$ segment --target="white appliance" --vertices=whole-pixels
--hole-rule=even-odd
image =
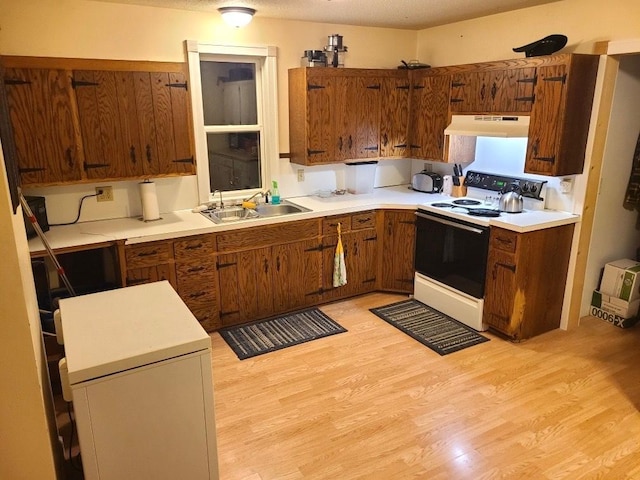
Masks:
[[[440,200],[420,205],[416,214],[416,241],[414,295],[416,299],[448,315],[478,331],[487,330],[487,326],[483,321],[484,293],[489,242],[489,219],[506,215],[526,215],[531,211],[544,209],[544,195],[547,181],[519,178],[473,171],[468,171],[464,183],[467,188],[467,196],[463,198],[452,198],[446,201]],[[512,184],[517,184],[523,193],[525,210],[519,213],[505,213],[498,209],[500,192]]]
[[[116,480],[133,479],[218,479],[218,471],[215,427],[210,338],[168,282],[164,281],[64,299],[60,301],[59,317],[64,339],[67,372],[60,371],[64,388],[72,394],[85,480]]]
[[[505,138],[520,137],[527,137],[529,128],[530,120],[528,116],[477,115],[476,115],[452,115],[452,119],[450,124],[444,131],[445,135],[452,136],[468,136],[501,137]]]

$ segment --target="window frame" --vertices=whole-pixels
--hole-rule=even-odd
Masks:
[[[230,131],[260,131],[260,167],[261,189],[235,190],[221,193],[223,200],[227,201],[248,197],[267,188],[271,177],[271,163],[278,158],[278,103],[277,80],[277,48],[273,46],[239,46],[210,44],[187,40],[186,45],[191,91],[198,192],[198,200],[201,204],[220,200],[217,193],[214,199],[210,187],[209,160],[207,146],[207,133],[226,133]],[[200,60],[208,60],[226,62],[256,63],[256,98],[258,114],[258,125],[236,126],[232,130],[227,126],[205,126],[200,66]]]

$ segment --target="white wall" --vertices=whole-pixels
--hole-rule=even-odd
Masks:
[[[0,350],[0,384],[2,388],[2,398],[0,402],[0,479],[56,479],[56,459],[61,460],[61,449],[57,443],[53,404],[44,352],[37,304],[24,225],[20,206],[14,216],[12,211],[3,156],[0,148],[0,256],[2,260],[2,275],[0,279],[0,318],[2,322],[2,346]]]
[[[592,290],[598,287],[599,271],[607,262],[624,258],[636,258],[636,249],[640,247],[640,231],[635,228],[639,212],[627,210],[623,207],[624,199],[633,161],[634,152],[640,131],[640,63],[640,55],[621,56],[620,67],[615,87],[609,127],[606,140],[603,163],[589,251],[582,302],[581,315],[587,315]]]

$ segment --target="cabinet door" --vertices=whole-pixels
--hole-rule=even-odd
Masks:
[[[519,68],[508,70],[505,80],[501,102],[501,107],[504,112],[525,113],[529,113],[532,108],[534,97],[534,89],[536,81],[536,68]]]
[[[37,69],[9,69],[5,71],[5,81],[10,118],[15,139],[18,169],[22,186],[73,181],[81,179],[82,152],[76,140],[77,136],[74,127],[71,84],[68,72],[61,70]]]
[[[566,92],[565,84],[566,80],[566,65],[555,65],[551,66],[540,67],[536,70],[538,76],[535,89],[535,102],[531,114],[525,166],[526,172],[547,175],[555,175],[557,170],[557,156],[560,139],[563,133],[561,126],[564,124],[565,109],[563,108]]]
[[[521,322],[522,312],[513,311],[518,292],[517,283],[517,269],[514,255],[493,248],[489,251],[487,263],[487,277],[483,318],[488,325],[509,336],[514,336]]]
[[[191,146],[189,112],[189,100],[185,75],[177,72],[170,73],[152,72],[150,76],[156,135],[156,152],[151,154],[157,158],[159,173],[166,174],[176,173],[181,174],[195,174],[195,165]]]
[[[379,157],[379,151],[380,125],[381,119],[380,115],[381,109],[381,78],[369,78],[363,77],[357,79],[356,86],[356,91],[351,94],[355,97],[356,105],[356,131],[355,136],[356,158],[360,159],[364,158]]]
[[[384,211],[383,232],[381,254],[381,289],[410,293],[413,291],[414,275],[415,235],[415,211]]]
[[[311,240],[285,245],[273,246],[272,251],[273,274],[271,283],[273,294],[274,311],[278,313],[293,310],[318,303],[319,299],[321,282],[320,274],[321,264],[321,254],[318,240]]]
[[[380,157],[406,157],[408,150],[409,106],[409,96],[410,88],[408,78],[388,77],[383,79],[382,83],[381,102],[380,153]]]
[[[358,105],[359,99],[357,94],[358,90],[358,77],[337,77],[333,79],[335,83],[334,96],[335,112],[334,116],[330,121],[334,122],[335,128],[335,135],[333,139],[333,146],[335,150],[335,156],[334,161],[339,162],[350,159],[357,158],[356,140],[357,124],[359,120],[358,115]]]
[[[307,131],[307,160],[310,165],[318,164],[335,163],[335,146],[334,142],[335,138],[334,118],[335,114],[335,89],[336,79],[331,77],[318,77],[307,82],[307,109],[306,113]]]
[[[425,76],[417,78],[412,85],[411,98],[411,136],[410,145],[412,158],[418,158],[443,161],[444,157],[444,130],[448,123],[450,80],[450,76]]]
[[[160,264],[154,266],[138,268],[128,269],[126,275],[126,284],[129,286],[166,280],[177,290],[177,284],[174,266],[173,264]]]
[[[126,152],[120,120],[118,101],[118,86],[115,76],[115,72],[99,71],[74,71],[74,85],[77,100],[79,117],[85,155],[84,168],[86,177],[92,179],[124,177]]]
[[[451,94],[451,112],[456,113],[494,113],[527,112],[531,108],[532,94],[532,87],[535,75],[535,69],[531,68],[524,69],[507,69],[453,74]]]
[[[326,301],[356,295],[374,290],[376,285],[377,235],[374,229],[342,233],[342,241],[345,260],[347,284],[339,287],[333,287],[334,258],[338,239],[336,235],[323,237],[323,270],[322,274],[323,282],[322,286],[323,290],[322,299]]]

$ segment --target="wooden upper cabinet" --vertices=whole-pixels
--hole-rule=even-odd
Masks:
[[[289,69],[289,113],[290,157],[292,162],[307,165],[333,163],[384,156],[402,156],[406,147],[406,129],[408,114],[408,95],[406,73],[398,75],[397,71],[356,69],[314,68]]]
[[[440,75],[432,76],[422,75],[418,72],[412,72],[411,108],[410,123],[411,127],[410,136],[410,150],[412,158],[444,161],[444,131],[449,121],[450,75]]]
[[[511,68],[505,69],[457,73],[453,73],[451,96],[451,113],[505,113],[526,112],[530,111],[533,98],[533,85],[535,81],[535,68]]]
[[[6,87],[10,117],[15,139],[18,168],[22,185],[56,184],[80,180],[82,175],[82,151],[75,126],[74,113],[75,106],[68,72],[60,69],[44,69],[6,68],[4,80]]]
[[[158,175],[177,173],[193,173],[194,165],[188,128],[186,86],[184,74],[159,72],[79,71],[75,71],[73,83],[76,93],[80,123],[85,153],[85,169],[87,178],[96,179]]]
[[[34,186],[104,180],[114,180],[154,176],[196,174],[192,146],[192,127],[186,78],[181,64],[8,56],[3,58],[11,121],[16,141],[22,185]]]
[[[407,76],[390,76],[382,79],[381,102],[380,137],[380,157],[403,157],[407,155],[409,126],[409,101],[410,85]]]
[[[582,173],[584,164],[585,153],[598,65],[598,57],[590,55],[566,55],[564,62],[552,65],[538,66],[534,94],[535,98],[531,112],[528,143],[525,164],[525,172],[530,173],[556,176]]]

